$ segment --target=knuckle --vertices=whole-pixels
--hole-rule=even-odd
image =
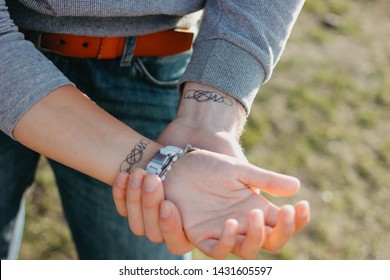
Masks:
[[[131,195],[131,194],[126,196],[126,203],[129,204],[136,205],[140,205],[141,203],[141,197],[134,194],[135,195]]]
[[[147,211],[154,211],[156,208],[156,212],[157,211],[159,204],[158,206],[157,202],[151,199],[143,199],[142,202],[142,208]]]
[[[120,192],[113,191],[113,199],[116,201],[124,201],[126,196],[124,193],[120,193]]]

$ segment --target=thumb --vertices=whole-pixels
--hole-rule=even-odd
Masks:
[[[260,168],[250,164],[241,163],[237,163],[237,168],[238,172],[237,175],[240,182],[252,188],[258,189],[265,192],[275,196],[290,196],[294,194],[299,190],[300,186],[300,182],[297,178],[281,174]]]

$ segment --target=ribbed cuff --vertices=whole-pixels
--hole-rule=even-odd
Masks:
[[[265,72],[260,62],[253,56],[244,50],[227,41],[219,39],[197,42],[194,48],[192,58],[183,76],[180,81],[180,85],[186,82],[196,82],[208,85],[224,92],[237,99],[244,107],[248,115],[252,104],[259,89],[265,78]]]

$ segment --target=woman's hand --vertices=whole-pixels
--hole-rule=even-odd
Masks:
[[[139,236],[145,236],[151,241],[155,243],[165,242],[169,251],[174,254],[180,255],[191,251],[194,247],[187,238],[184,232],[181,219],[180,214],[175,205],[168,201],[164,200],[164,192],[163,185],[160,178],[154,174],[146,174],[144,170],[139,168],[134,168],[130,175],[124,172],[118,173],[112,188],[113,196],[117,210],[120,215],[128,218],[129,226],[133,233]]]

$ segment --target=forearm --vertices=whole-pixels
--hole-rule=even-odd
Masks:
[[[165,145],[175,145],[183,148],[189,143],[200,148],[219,153],[232,156],[241,160],[247,161],[245,156],[239,143],[239,138],[245,124],[246,116],[244,107],[231,96],[213,88],[202,84],[191,82],[187,82],[183,88],[180,104],[177,116],[167,127],[159,137],[156,142]]]
[[[159,149],[160,145],[140,135],[107,113],[95,104],[73,86],[63,86],[53,91],[30,109],[19,121],[14,130],[14,137],[22,144],[48,157],[111,185],[120,168],[127,170],[132,167],[140,167],[144,168],[155,152]],[[130,158],[126,163],[125,158]]]

